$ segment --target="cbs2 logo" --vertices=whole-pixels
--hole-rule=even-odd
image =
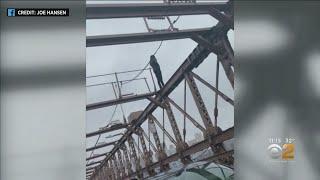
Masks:
[[[280,145],[276,144],[270,144],[268,148],[269,154],[272,159],[279,159],[281,156],[282,160],[293,160],[294,158],[294,144],[283,144],[282,148]]]

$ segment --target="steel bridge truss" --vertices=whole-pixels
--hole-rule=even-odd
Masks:
[[[166,83],[159,91],[141,95],[127,99],[119,99],[87,105],[87,111],[91,110],[144,99],[148,99],[150,102],[144,110],[137,113],[134,119],[124,124],[98,130],[87,134],[87,138],[99,135],[121,129],[126,129],[119,140],[94,146],[87,149],[89,151],[110,145],[114,145],[111,151],[88,157],[87,159],[86,178],[92,180],[103,180],[108,179],[115,180],[135,177],[141,179],[153,176],[160,172],[164,172],[170,170],[170,163],[179,160],[184,164],[188,164],[193,162],[192,155],[197,152],[210,148],[214,155],[203,160],[213,161],[229,166],[233,166],[233,150],[226,151],[222,143],[233,138],[234,128],[232,127],[223,131],[217,126],[217,119],[218,113],[217,102],[218,96],[233,106],[234,101],[218,89],[219,64],[221,64],[232,87],[234,87],[234,74],[233,70],[234,60],[234,53],[227,36],[228,31],[233,28],[233,6],[232,2],[224,3],[208,3],[191,6],[191,5],[184,6],[187,11],[182,11],[180,6],[158,5],[127,5],[117,6],[119,12],[112,8],[109,11],[105,10],[111,7],[107,5],[92,5],[87,8],[89,19],[104,18],[145,17],[155,16],[201,14],[209,14],[219,20],[216,26],[202,31],[182,32],[177,31],[173,32],[148,32],[149,37],[144,37],[136,34],[128,35],[124,39],[122,35],[117,36],[88,37],[87,47],[128,43],[132,43],[163,40],[183,38],[190,38],[199,44],[196,47]],[[179,130],[173,108],[174,108],[183,114],[185,120],[191,123],[203,133],[204,140],[192,145],[188,145],[185,140],[185,127],[182,133]],[[207,58],[211,52],[217,55],[216,85],[212,85],[192,71],[196,68]],[[198,87],[198,83],[201,83],[213,91],[215,95],[215,99],[214,120],[211,119]],[[186,89],[188,86],[196,106],[201,118],[203,126],[186,111]],[[184,107],[180,107],[169,95],[181,82],[185,82],[184,97]],[[168,118],[170,127],[175,137],[172,137],[168,132],[168,127],[165,127],[153,113],[158,108],[162,109],[166,114]],[[158,129],[175,145],[176,153],[169,155],[165,152],[164,143],[161,143]],[[144,122],[148,123],[148,133],[141,126]],[[137,10],[142,6],[151,6],[141,11]],[[104,157],[104,159],[97,161],[92,161],[93,159]],[[162,8],[167,7],[165,15]],[[133,136],[138,138],[138,144]]]

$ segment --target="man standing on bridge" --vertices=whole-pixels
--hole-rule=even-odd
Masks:
[[[160,89],[164,86],[164,82],[163,82],[161,70],[156,58],[154,55],[151,55],[150,58],[150,66],[152,67],[153,71],[156,76],[158,84],[160,88]]]

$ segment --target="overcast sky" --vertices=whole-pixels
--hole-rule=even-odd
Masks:
[[[150,42],[125,45],[119,45],[87,48],[87,76],[132,70],[141,69],[148,63],[150,55],[156,50],[160,42]],[[196,46],[196,43],[189,39],[177,40],[164,41],[156,56],[161,67],[163,78],[165,83],[172,75]],[[87,20],[87,35],[117,34],[143,32],[147,31],[142,18],[131,18],[128,19]],[[114,106],[95,110],[87,111],[87,132],[92,132],[107,124],[115,107]],[[182,16],[174,26],[180,29],[184,29],[210,27],[214,26],[217,22],[213,17],[205,15]],[[102,86],[87,87],[87,104],[104,100],[115,99],[111,85],[106,85]],[[216,56],[212,53],[194,72],[201,76],[211,84],[215,85]],[[219,98],[218,106],[219,110],[218,124],[222,129],[226,129],[234,125],[234,114],[233,107]],[[214,93],[198,81],[197,83],[212,119],[213,119],[214,97]],[[132,93],[136,94],[149,92],[146,85],[143,81],[134,81],[123,86],[123,93],[127,94]],[[126,117],[132,112],[144,109],[149,103],[147,99],[122,105],[126,116]],[[233,99],[233,90],[225,75],[222,66],[220,70],[219,89]],[[187,112],[201,124],[203,125],[202,121],[191,95],[189,89],[187,89]],[[168,96],[174,99],[183,108],[183,82]],[[87,85],[106,82],[115,81],[114,76],[103,77],[87,79]],[[186,140],[194,139],[194,134],[200,132],[187,119],[187,133]],[[149,20],[151,28],[167,28],[168,24],[166,20]],[[180,130],[182,134],[183,120],[183,115],[173,107]],[[104,138],[108,135],[125,131],[121,130],[114,133],[103,134],[99,142],[104,142],[117,140],[120,136],[113,138]],[[121,75],[119,75],[119,80],[125,80],[133,78],[137,72]],[[87,146],[90,147],[94,145],[97,137],[87,138]],[[118,106],[114,119],[122,120],[122,115],[121,110]],[[158,108],[153,114],[162,122],[162,111]],[[165,114],[165,123],[169,133],[174,137],[168,120]],[[95,153],[101,153],[112,149],[113,145],[95,151]],[[146,77],[151,87],[153,87],[149,74],[146,72],[139,77]],[[233,31],[230,31],[228,35],[231,43],[233,47]],[[147,131],[147,123],[145,122],[142,127]],[[162,134],[158,128],[158,132],[162,142]],[[167,137],[166,143],[171,144]],[[173,16],[172,21],[177,17]]]

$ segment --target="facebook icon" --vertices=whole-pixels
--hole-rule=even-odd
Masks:
[[[13,8],[8,8],[7,11],[7,16],[15,16],[15,9]]]

